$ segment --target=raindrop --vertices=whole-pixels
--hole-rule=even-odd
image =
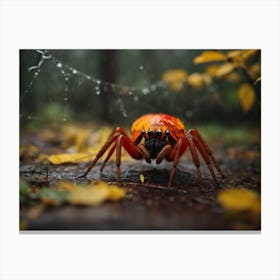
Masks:
[[[143,94],[145,95],[151,92],[150,91],[148,88],[143,88],[142,91]]]
[[[62,66],[62,63],[58,62],[60,63],[56,63],[58,64],[56,65],[58,68],[62,68],[63,64]]]
[[[68,98],[66,97],[65,96],[64,101],[68,101]]]
[[[139,68],[141,71],[145,68],[141,65]]]
[[[99,85],[102,83],[100,82],[102,81],[98,80],[95,82]]]
[[[96,95],[100,95],[100,91],[98,91],[100,90],[96,91]]]
[[[69,79],[69,77],[67,75],[65,78],[65,81],[68,81]]]
[[[99,86],[96,86],[95,88],[98,92],[100,88],[99,87]]]
[[[77,74],[79,72],[75,69],[73,69],[72,72],[73,74]]]

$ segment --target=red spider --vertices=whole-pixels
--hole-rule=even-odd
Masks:
[[[147,163],[151,163],[154,158],[157,164],[161,163],[165,159],[173,162],[173,167],[170,173],[168,184],[170,188],[174,176],[179,159],[189,147],[191,152],[192,157],[197,169],[197,173],[200,185],[202,182],[202,178],[200,168],[199,152],[207,164],[209,170],[216,183],[217,179],[213,169],[212,163],[223,178],[224,176],[212,154],[212,152],[201,136],[195,129],[191,129],[186,132],[184,125],[179,119],[171,115],[165,114],[157,113],[144,115],[137,119],[133,124],[131,128],[131,140],[123,128],[118,127],[113,130],[107,140],[85,172],[81,177],[86,176],[96,163],[110,147],[110,149],[101,167],[100,171],[102,171],[108,161],[111,157],[114,151],[116,150],[117,179],[119,184],[121,184],[121,172],[120,168],[121,162],[121,152],[122,146],[128,152],[131,157],[137,160],[145,159]]]

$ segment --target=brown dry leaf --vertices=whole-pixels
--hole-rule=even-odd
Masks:
[[[227,60],[227,56],[223,53],[219,51],[203,51],[202,54],[194,58],[194,62],[195,64],[211,62],[221,61],[225,61]]]
[[[205,73],[192,73],[188,78],[188,82],[191,86],[195,88],[200,89],[205,85],[210,85],[212,83],[212,79],[211,76]]]
[[[257,192],[244,188],[239,189],[237,188],[228,188],[230,189],[221,190],[218,194],[218,198],[217,196],[218,201],[225,209],[238,212],[241,211],[249,211],[257,213],[259,213],[261,209],[261,201],[260,196]]]
[[[109,185],[105,182],[101,181],[100,182],[94,183],[87,186],[77,186],[70,191],[69,194],[68,200],[71,204],[82,205],[88,205],[95,206],[99,205],[105,201],[105,200],[109,200],[116,201],[124,197],[125,195],[125,190],[117,186],[113,185]]]
[[[246,83],[245,83],[241,85],[238,91],[238,98],[242,108],[243,112],[248,112],[253,106],[255,102],[256,96],[255,98],[255,93],[254,89],[250,84]]]
[[[61,164],[72,163],[87,162],[93,159],[93,155],[90,153],[74,153],[72,154],[60,154],[52,155],[48,157],[48,161],[52,164],[57,165]]]
[[[165,71],[162,75],[162,80],[175,92],[179,92],[183,89],[184,85],[187,80],[188,75],[186,71],[182,69],[172,69]]]

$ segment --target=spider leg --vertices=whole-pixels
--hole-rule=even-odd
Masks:
[[[121,182],[121,172],[120,168],[121,162],[121,152],[123,137],[125,136],[121,135],[120,135],[117,140],[116,145],[116,158],[117,174],[117,180],[120,185]]]
[[[162,161],[171,150],[172,148],[170,144],[166,144],[162,149],[158,155],[156,159],[156,163],[158,164],[162,162]]]
[[[198,131],[194,129],[191,129],[187,132],[189,133],[197,138],[198,140],[203,146],[210,157],[215,166],[222,178],[226,178],[225,177],[220,168],[214,156],[213,155],[211,150],[202,137]]]
[[[104,162],[103,162],[101,167],[100,170],[102,172],[106,164],[111,157],[116,148],[116,144],[115,142],[113,146],[112,146],[105,159]]]
[[[196,130],[192,129],[188,131],[186,135],[187,139],[191,139],[193,142],[195,146],[195,148],[197,148],[200,154],[201,154],[207,165],[212,177],[215,181],[217,184],[217,178],[215,174],[214,170],[211,163],[213,163],[216,168],[220,174],[223,179],[224,177],[224,176],[218,165],[217,161],[215,159],[212,154],[212,152],[201,136]]]
[[[86,176],[95,165],[97,162],[109,148],[112,144],[113,143],[114,143],[112,147],[109,151],[101,167],[101,171],[102,170],[112,155],[115,149],[116,149],[116,157],[117,173],[119,183],[120,181],[120,177],[121,149],[122,145],[132,158],[136,159],[140,159],[143,157],[142,156],[135,144],[132,141],[127,135],[125,131],[121,128],[119,127],[114,130],[113,130],[105,144],[102,147],[97,154],[95,158],[85,171],[83,175],[79,176],[79,178],[84,177]]]
[[[169,179],[168,182],[168,188],[171,187],[172,180],[174,176],[176,169],[180,156],[180,151],[183,143],[183,139],[181,138],[180,137],[178,141],[175,145],[171,151],[168,157],[168,160],[173,161],[173,167],[170,173]],[[181,153],[182,155],[182,152]]]
[[[187,141],[189,145],[192,157],[197,169],[197,174],[200,186],[201,184],[202,186],[202,177],[200,167],[200,162],[198,154],[194,143],[193,142],[192,138],[188,137],[190,138],[187,138]]]
[[[147,163],[151,163],[151,159],[150,155],[148,151],[143,144],[139,144],[137,145],[138,149],[142,155],[142,156],[146,161]]]

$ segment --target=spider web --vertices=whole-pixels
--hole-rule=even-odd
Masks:
[[[35,93],[33,88],[35,83],[39,79],[44,67],[47,63],[52,63],[57,71],[58,75],[64,79],[64,87],[62,95],[63,95],[63,108],[62,121],[65,122],[68,120],[67,109],[69,98],[71,98],[71,89],[69,86],[69,80],[71,79],[76,81],[78,85],[87,82],[91,84],[91,92],[88,94],[92,94],[99,96],[105,93],[109,93],[115,100],[109,111],[117,110],[120,112],[123,118],[127,118],[129,113],[124,103],[124,98],[130,98],[136,106],[138,104],[140,95],[148,95],[156,92],[159,88],[166,89],[165,83],[161,81],[155,83],[141,88],[137,87],[113,83],[99,79],[80,70],[75,67],[65,63],[51,54],[46,50],[36,50],[40,57],[37,65],[30,66],[25,70],[32,73],[32,77],[22,93],[21,92],[20,100],[21,106],[25,101],[27,96]],[[37,115],[25,114],[21,109],[20,119],[26,119],[32,121],[38,120]],[[140,66],[140,70],[144,67]],[[57,97],[61,99],[61,95]],[[145,107],[149,107],[148,103]]]
[[[119,115],[118,120],[124,121],[128,119],[127,123],[132,122],[136,116],[140,114],[162,111],[161,112],[173,114],[185,118],[190,119],[196,114],[196,109],[209,100],[209,94],[205,95],[204,98],[191,98],[179,96],[170,98],[171,94],[168,85],[160,79],[152,83],[145,81],[144,86],[138,86],[114,83],[97,78],[95,74],[90,74],[77,67],[63,61],[63,59],[59,58],[50,50],[32,50],[38,57],[38,62],[34,65],[29,65],[27,68],[23,68],[21,73],[27,72],[29,80],[25,81],[25,86],[21,88],[20,99],[20,120],[26,123],[32,122],[41,123],[40,115],[36,109],[38,103],[40,108],[44,108],[52,104],[60,104],[60,107],[52,115],[55,122],[60,122],[67,123],[71,118],[71,107],[75,106],[75,100],[79,103],[82,99],[86,112],[98,110],[102,100],[102,96],[107,95],[111,101],[108,105],[108,112],[114,116]],[[37,104],[27,110],[25,104],[29,102],[35,97]],[[135,75],[141,74],[145,69],[144,65],[139,65]],[[37,88],[38,84],[45,85],[48,89],[43,89],[39,95]],[[96,102],[88,102],[93,94]],[[209,87],[208,90],[210,94],[214,92],[214,88]],[[183,103],[187,105],[180,108],[177,104]],[[52,75],[46,77],[47,71],[51,71]],[[79,93],[87,88],[87,94]],[[52,92],[52,87],[57,89],[55,93]],[[44,78],[41,77],[44,72]],[[88,116],[89,120],[92,116]]]

